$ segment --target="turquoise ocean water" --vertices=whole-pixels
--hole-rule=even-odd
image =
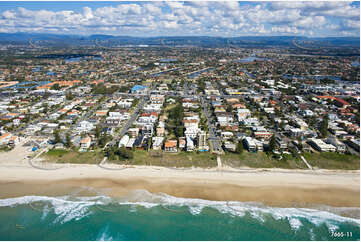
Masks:
[[[164,194],[153,194],[143,190],[137,190],[122,198],[112,198],[105,196],[93,196],[89,197],[69,195],[60,197],[28,196],[14,198],[0,199],[0,240],[360,240],[360,220],[338,215],[342,209],[346,211],[353,208],[337,208],[325,207],[321,209],[311,208],[282,208],[270,207],[257,203],[211,201],[196,199],[177,198]],[[345,232],[344,236],[332,237],[332,232]]]

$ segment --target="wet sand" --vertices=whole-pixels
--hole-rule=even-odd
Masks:
[[[315,171],[271,169],[247,169],[241,170],[225,169],[221,170],[213,169],[201,169],[179,170],[160,167],[136,167],[119,170],[106,170],[94,165],[69,165],[57,170],[39,170],[23,164],[19,165],[0,164],[0,198],[28,195],[46,195],[50,196],[75,194],[80,195],[91,195],[102,194],[116,197],[125,195],[133,190],[143,189],[153,193],[166,193],[175,197],[196,198],[225,201],[260,202],[268,205],[286,207],[294,206],[299,207],[307,207],[320,204],[338,207],[360,207],[360,186],[359,171],[329,171],[321,170]]]

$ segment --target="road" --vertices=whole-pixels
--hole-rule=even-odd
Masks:
[[[87,119],[93,115],[93,113],[97,110],[99,106],[106,101],[106,99],[102,101],[97,104],[91,108],[92,109],[88,111],[77,120],[77,122],[70,127],[70,130],[72,130],[77,127],[78,124],[83,121]]]
[[[202,95],[200,98],[206,118],[207,118],[208,129],[209,135],[208,140],[210,141],[211,145],[212,152],[221,153],[223,153],[222,144],[221,140],[217,135],[215,131],[216,131],[216,128],[211,121],[211,116],[208,109],[208,106]]]
[[[125,134],[132,125],[138,116],[141,109],[143,109],[145,102],[146,104],[147,98],[145,97],[143,97],[139,103],[129,119],[121,129],[115,138],[110,142],[108,143],[112,146],[117,145],[115,144],[119,141],[120,137],[124,136]],[[107,146],[108,145],[104,146],[107,147]]]

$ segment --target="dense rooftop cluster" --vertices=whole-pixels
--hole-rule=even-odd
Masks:
[[[309,55],[301,55],[295,50],[286,50],[277,48],[259,49],[231,48],[178,48],[158,47],[88,48],[67,50],[78,54],[64,54],[65,50],[35,48],[21,51],[2,47],[3,57],[0,62],[0,145],[6,149],[25,143],[36,150],[42,148],[71,149],[83,152],[93,151],[102,152],[111,160],[132,159],[135,150],[147,150],[150,155],[185,152],[207,152],[220,155],[228,153],[257,152],[266,152],[279,160],[286,154],[297,156],[305,152],[333,152],[359,154],[360,122],[359,57],[345,57]]]

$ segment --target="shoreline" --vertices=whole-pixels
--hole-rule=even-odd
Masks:
[[[103,169],[96,165],[86,165],[64,164],[62,168],[55,170],[42,170],[33,168],[25,161],[21,163],[0,163],[0,198],[5,198],[29,195],[67,195],[71,192],[83,190],[82,194],[102,194],[112,197],[124,196],[131,191],[142,189],[154,193],[164,193],[177,197],[222,201],[260,202],[266,205],[282,207],[308,207],[316,205],[325,205],[335,207],[360,207],[360,171],[314,170],[259,169],[247,168],[238,169],[226,168],[220,168],[204,169],[200,168],[186,169],[158,167],[107,165],[108,169]]]

